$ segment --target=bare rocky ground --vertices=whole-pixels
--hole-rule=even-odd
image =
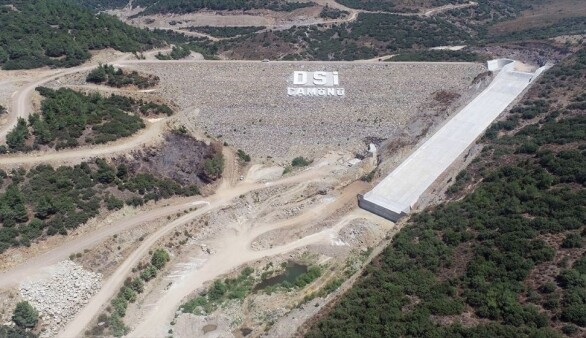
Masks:
[[[99,290],[102,276],[101,274],[95,273],[85,270],[80,266],[68,260],[61,262],[50,268],[47,276],[37,280],[29,281],[22,283],[20,287],[20,293],[23,299],[29,301],[33,307],[39,311],[40,317],[45,326],[46,330],[41,333],[41,337],[50,337],[55,335],[59,328],[64,323],[71,319],[74,314]]]
[[[246,265],[254,267],[256,277],[269,270],[279,273],[281,264],[290,260],[306,264],[322,266],[324,272],[319,279],[306,288],[287,291],[282,289],[270,294],[259,292],[252,293],[242,301],[228,301],[216,311],[203,316],[188,314],[180,314],[170,326],[173,337],[228,337],[257,336],[282,337],[290,336],[316,309],[315,303],[325,304],[326,295],[308,303],[303,297],[319,291],[329,282],[336,278],[348,279],[346,274],[355,272],[362,264],[365,250],[376,245],[393,228],[393,224],[354,208],[355,193],[346,186],[365,170],[347,165],[350,153],[336,153],[315,162],[314,167],[339,162],[339,169],[333,171],[323,181],[271,187],[245,194],[233,200],[229,206],[204,216],[176,229],[175,234],[158,243],[171,251],[172,259],[166,272],[162,273],[137,302],[129,307],[124,321],[130,325],[140,320],[162,294],[194,269],[198,269],[218,251],[214,241],[225,232],[245,233],[272,224],[282,230],[263,233],[261,243],[251,245],[251,250],[264,250],[304,236],[331,228],[333,233],[329,240],[281,255],[258,260]],[[347,191],[349,198],[335,206],[333,197],[339,198],[340,190]],[[251,172],[258,176],[263,172],[271,178],[274,170],[255,169]],[[222,278],[236,276],[245,267],[241,266]],[[327,216],[315,218],[323,207],[327,208]],[[198,289],[196,293],[204,290],[213,281],[209,281],[204,288]],[[350,212],[349,222],[342,221]]]
[[[279,12],[270,10],[258,9],[246,11],[222,11],[202,10],[197,12],[184,14],[162,14],[140,16],[135,18],[130,18],[131,16],[140,12],[140,8],[136,8],[129,10],[128,8],[108,11],[109,13],[117,16],[127,23],[139,27],[174,29],[179,29],[191,26],[264,26],[274,28],[289,27],[293,25],[299,25],[318,24],[324,21],[319,15],[323,7],[319,6],[313,6],[311,7],[302,8],[289,12]],[[327,4],[334,7],[342,7],[333,1],[322,1],[315,1],[320,5]]]
[[[433,100],[433,94],[441,90],[457,93],[466,97],[475,76],[486,69],[481,64],[414,64],[382,63],[378,64],[326,63],[253,63],[249,62],[235,63],[215,63],[189,64],[173,63],[152,65],[146,64],[132,66],[140,71],[155,74],[161,78],[160,94],[178,105],[183,113],[196,116],[197,127],[218,138],[257,157],[289,158],[301,155],[316,157],[336,148],[355,152],[363,151],[366,138],[388,139],[398,135],[409,125],[417,121],[424,125],[429,124],[429,116],[438,114],[428,106]],[[340,71],[340,87],[345,87],[346,97],[288,97],[286,89],[294,70],[315,71]]]

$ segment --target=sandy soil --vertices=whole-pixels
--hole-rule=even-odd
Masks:
[[[224,190],[220,190],[214,195],[205,201],[199,202],[206,204],[195,211],[190,212],[167,224],[146,238],[141,244],[119,267],[104,283],[101,290],[60,334],[62,336],[76,336],[83,331],[105,302],[113,296],[131,270],[148,252],[151,247],[161,238],[169,234],[178,226],[186,223],[197,217],[223,206],[236,197],[249,191],[261,189],[268,185],[264,183],[240,183],[234,187]],[[328,167],[321,167],[311,171],[307,171],[295,176],[286,178],[270,183],[269,186],[292,183],[314,179],[319,179],[330,171]],[[180,293],[174,296],[181,297],[177,300],[170,296],[165,296],[164,305],[168,311],[157,311],[156,316],[159,323],[163,317],[160,313],[174,313],[174,309],[184,295]],[[234,252],[226,251],[226,256],[221,260],[226,264],[239,266],[239,260],[247,257],[235,254],[239,257],[234,257]],[[203,274],[198,277],[206,280],[210,277],[218,274]],[[227,238],[222,238],[221,242],[225,244],[235,242]],[[290,245],[292,249],[298,247],[303,243],[300,242]],[[223,272],[221,266],[215,265],[219,274]],[[235,262],[231,262],[233,258],[237,258]],[[189,293],[191,289],[182,291]],[[147,322],[151,322],[150,318]]]

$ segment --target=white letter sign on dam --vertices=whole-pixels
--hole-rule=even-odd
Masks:
[[[294,71],[292,77],[289,78],[288,83],[292,83],[293,87],[287,87],[287,94],[290,96],[310,96],[327,97],[332,96],[337,97],[341,97],[345,96],[345,89],[337,86],[339,86],[339,75],[337,71],[330,72],[320,71],[313,72],[299,71]]]

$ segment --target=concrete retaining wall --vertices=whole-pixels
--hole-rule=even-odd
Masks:
[[[364,195],[358,195],[358,203],[359,207],[370,212],[389,220],[393,222],[396,222],[408,214],[405,212],[398,212],[391,210],[373,202],[364,199]]]

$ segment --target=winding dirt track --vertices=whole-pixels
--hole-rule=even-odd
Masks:
[[[131,270],[158,240],[162,238],[178,226],[206,213],[229,204],[232,199],[251,191],[261,189],[272,184],[277,185],[297,183],[320,179],[328,174],[331,168],[325,167],[311,169],[300,174],[270,183],[238,182],[238,168],[233,154],[226,153],[226,178],[216,194],[206,199],[199,198],[159,208],[122,219],[90,233],[69,239],[61,245],[0,274],[0,288],[10,287],[35,274],[42,273],[42,269],[67,258],[72,254],[94,246],[113,235],[130,229],[142,223],[152,221],[197,206],[198,210],[187,214],[167,224],[145,239],[137,249],[124,261],[107,281],[99,292],[64,330],[58,337],[75,337],[80,335],[106,302],[111,299]],[[298,224],[299,219],[292,219],[269,225],[262,225],[254,229],[242,229],[219,239],[218,245],[228,248],[217,255],[213,255],[201,269],[193,272],[186,280],[191,282],[175,285],[140,322],[131,336],[141,337],[165,334],[164,329],[183,298],[206,282],[244,263],[260,258],[279,254],[328,239],[337,229],[345,224],[343,220],[335,227],[268,250],[255,251],[250,248],[250,244],[256,237],[280,227]],[[119,142],[92,148],[33,154],[0,156],[0,165],[18,165],[57,161],[74,161],[131,150],[159,135],[164,125],[163,121],[150,123],[146,130]],[[75,68],[56,71],[48,76],[27,85],[15,93],[8,123],[0,131],[0,138],[4,139],[8,131],[16,125],[17,117],[27,117],[32,111],[30,97],[36,87],[63,76],[92,69],[96,65],[85,65]],[[129,66],[140,63],[180,63],[203,62],[257,63],[260,61],[161,61],[127,60],[121,59],[112,63],[121,66]],[[326,205],[325,209],[311,210],[303,215],[303,222],[319,220],[330,211]],[[360,187],[350,185],[336,200],[340,203],[353,199]]]
[[[270,186],[290,184],[318,180],[329,173],[330,167],[321,167],[314,170],[305,171],[298,175],[282,179],[269,183],[241,183],[234,187],[222,190],[208,200],[209,204],[193,212],[187,214],[169,223],[146,238],[142,243],[116,270],[103,284],[102,288],[63,330],[59,333],[58,337],[76,337],[82,334],[93,318],[100,310],[118,291],[125,279],[156,242],[171,232],[178,226],[185,224],[193,219],[227,204],[230,200],[248,192]],[[223,250],[212,262],[225,262],[220,265],[215,264],[209,275],[203,270],[197,272],[202,283],[213,278],[219,274],[228,272],[230,268],[240,265],[243,258],[252,259],[258,255],[250,250],[249,245],[250,241],[242,241],[231,238],[233,232],[229,232],[219,241],[223,246],[227,246],[227,250]],[[144,324],[150,327],[144,333],[135,336],[148,337],[154,336],[151,328],[159,324],[166,325],[168,317],[173,315],[184,296],[188,295],[193,289],[194,285],[190,279],[189,284],[183,288],[181,292],[174,291],[175,298],[165,295],[160,302],[164,304],[164,309],[157,309],[152,316],[158,318],[156,322]],[[262,254],[272,255],[288,251],[301,246],[307,245],[306,241],[301,242],[297,241],[285,246],[273,249]],[[243,253],[241,245],[246,245]],[[356,198],[354,193],[350,198]],[[248,257],[245,253],[251,253]]]
[[[12,112],[9,112],[8,121],[0,130],[0,142],[4,142],[7,134],[16,124],[19,117],[26,118],[32,110],[32,107],[30,97],[35,88],[63,76],[92,69],[95,65],[90,66],[85,66],[72,68],[65,70],[55,71],[55,73],[40,80],[27,85],[18,91],[12,98]]]
[[[85,147],[68,150],[42,152],[27,154],[9,155],[0,157],[0,165],[5,166],[19,166],[43,163],[57,162],[60,163],[77,163],[88,160],[94,157],[125,153],[147,143],[160,135],[165,125],[165,118],[154,122],[145,122],[146,128],[127,138],[100,146],[96,147]]]

